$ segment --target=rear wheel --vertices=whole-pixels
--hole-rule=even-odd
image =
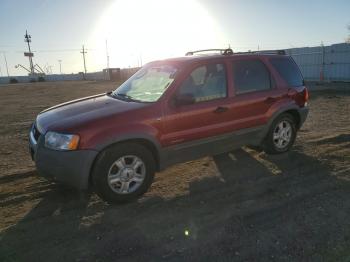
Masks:
[[[264,145],[264,151],[270,154],[276,154],[283,153],[287,151],[291,148],[294,143],[296,136],[296,128],[295,119],[291,115],[286,113],[281,115],[274,120],[271,126],[268,134],[265,140]]]
[[[106,201],[111,203],[122,202],[126,202],[135,199],[147,191],[153,180],[155,169],[155,162],[152,153],[142,145],[130,143],[124,143],[108,148],[100,154],[97,160],[92,173],[92,179],[94,188],[97,194]]]

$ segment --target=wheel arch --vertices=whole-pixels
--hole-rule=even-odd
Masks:
[[[281,108],[274,113],[273,113],[265,127],[263,133],[262,137],[263,139],[264,140],[268,133],[274,120],[278,118],[281,115],[286,113],[291,115],[296,121],[296,127],[297,131],[301,126],[302,123],[301,118],[301,117],[298,106],[294,105],[289,105],[282,108]]]
[[[302,122],[300,113],[298,107],[291,105],[292,106],[287,106],[283,108],[282,108],[273,114],[265,128],[262,142],[262,146],[265,152],[271,154],[275,154],[278,152],[274,149],[271,149],[271,146],[268,138],[271,131],[271,129],[275,121],[283,115],[287,115],[295,120],[295,132],[292,144],[291,145],[294,143],[294,140],[296,136],[296,133],[301,126]],[[280,153],[279,150],[278,153]]]
[[[101,155],[106,149],[123,144],[130,143],[139,144],[143,146],[149,150],[151,152],[156,164],[156,170],[159,171],[161,163],[160,162],[160,154],[159,145],[156,143],[151,139],[143,137],[128,137],[130,138],[123,139],[119,139],[103,145],[98,148],[99,153],[96,156],[91,166],[89,174],[89,186],[93,185],[92,184],[92,172],[95,166],[97,161]]]
[[[275,119],[279,117],[281,115],[286,113],[289,114],[295,119],[296,123],[296,128],[299,129],[301,125],[301,115],[299,111],[300,110],[298,106],[293,104],[294,105],[289,105],[281,108],[275,112],[269,120],[268,125],[269,129]]]
[[[291,109],[286,111],[285,111],[281,114],[285,113],[289,114],[295,119],[296,129],[298,130],[300,128],[301,124],[301,117],[299,111],[296,109]]]

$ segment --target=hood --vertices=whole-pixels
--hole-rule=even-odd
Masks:
[[[134,102],[125,101],[114,98],[106,94],[101,94],[92,96],[70,101],[65,103],[54,106],[43,111],[37,116],[36,125],[40,132],[44,134],[49,130],[58,131],[70,130],[75,127],[95,120],[114,115],[146,106],[146,104]]]

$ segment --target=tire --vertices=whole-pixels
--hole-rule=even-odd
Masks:
[[[108,148],[101,152],[96,161],[92,173],[93,190],[104,200],[110,203],[121,203],[130,201],[136,199],[147,191],[153,181],[155,170],[155,161],[152,153],[144,146],[134,143],[123,143]]]
[[[265,152],[269,154],[280,154],[289,151],[293,145],[295,140],[297,131],[296,130],[296,124],[295,120],[292,115],[288,114],[289,113],[284,113],[279,116],[273,121],[267,136],[265,139],[263,146]],[[290,133],[288,133],[288,125],[290,128]],[[279,130],[284,130],[280,132]]]

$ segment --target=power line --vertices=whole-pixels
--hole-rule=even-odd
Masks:
[[[34,52],[48,52],[46,53],[55,52],[75,52],[81,50],[79,49],[48,49],[44,50],[38,50]]]

